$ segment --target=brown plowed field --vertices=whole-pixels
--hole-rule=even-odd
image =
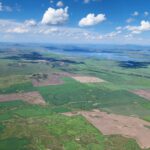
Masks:
[[[75,75],[71,77],[77,81],[78,81],[82,83],[98,83],[105,82],[105,81],[99,78],[91,76],[78,76],[80,75],[76,76]]]
[[[41,95],[37,92],[28,92],[26,93],[20,93],[8,94],[0,95],[0,102],[13,101],[18,100],[22,100],[31,104],[35,104],[44,105],[46,104],[44,100]]]
[[[135,94],[148,100],[150,100],[150,90],[133,90],[135,91],[130,91]]]

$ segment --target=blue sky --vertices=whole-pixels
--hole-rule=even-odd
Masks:
[[[138,44],[149,45],[150,41],[150,0],[0,0],[0,41],[17,42],[35,42],[58,43],[79,43],[116,44]]]

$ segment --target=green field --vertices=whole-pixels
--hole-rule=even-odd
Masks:
[[[118,136],[104,136],[96,129],[92,126],[82,117],[78,116],[71,118],[60,115],[53,113],[50,114],[45,114],[44,117],[39,117],[39,113],[37,117],[21,117],[23,116],[13,118],[4,122],[3,123],[4,128],[2,129],[0,139],[0,147],[4,149],[2,150],[6,150],[10,149],[9,144],[14,143],[14,147],[11,147],[12,150],[20,149],[43,150],[48,149],[68,150],[72,149],[76,150],[80,149],[85,150],[103,150],[114,149],[119,150],[121,147],[124,150],[132,150],[133,148],[136,150],[140,150],[139,146],[138,146],[134,140],[128,139]],[[122,145],[118,145],[119,142]],[[13,128],[12,126],[13,123]]]
[[[146,68],[123,68],[119,66],[117,61],[93,58],[69,56],[68,55],[54,54],[40,50],[33,49],[25,53],[23,50],[17,50],[12,54],[11,50],[2,53],[0,57],[0,94],[6,94],[26,92],[37,91],[42,95],[47,104],[46,106],[32,105],[22,101],[23,100],[18,100],[10,102],[0,102],[0,150],[141,150],[135,140],[119,136],[105,136],[101,133],[81,116],[69,117],[61,115],[61,113],[73,111],[99,109],[107,112],[112,113],[130,116],[135,116],[145,120],[150,121],[150,101],[140,97],[130,92],[130,90],[139,89],[150,89],[150,65]],[[53,85],[38,87],[34,87],[32,84],[32,75],[38,73],[44,73],[49,74],[65,72],[83,75],[88,75],[98,77],[106,81],[107,82],[92,84],[85,84],[78,82],[71,78],[67,77],[63,77],[64,84],[60,85]],[[30,56],[33,51],[39,52],[42,57],[51,61],[47,62],[42,62],[34,58],[32,61],[19,56],[26,53]],[[20,58],[16,59],[10,56],[16,56]]]

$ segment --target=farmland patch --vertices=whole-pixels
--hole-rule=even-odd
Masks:
[[[150,126],[150,123],[145,121],[138,118],[126,116],[113,114],[109,114],[105,112],[102,112],[98,110],[95,110],[91,111],[82,111],[75,113],[63,113],[67,116],[81,115],[85,117],[88,121],[98,129],[105,135],[121,135],[125,137],[129,137],[135,139],[141,148],[150,148],[150,141],[149,143],[150,136],[150,129],[146,127],[149,126]]]
[[[36,87],[41,86],[56,85],[59,85],[64,83],[60,78],[60,76],[56,74],[49,75],[47,74],[38,74],[34,75],[34,76],[32,80],[33,87],[34,86]]]
[[[37,104],[44,105],[46,104],[41,95],[37,92],[28,92],[26,93],[21,93],[7,94],[0,95],[0,102],[5,102],[9,101],[22,100],[27,102],[31,104]]]
[[[77,81],[81,82],[82,83],[98,83],[105,82],[105,81],[99,78],[90,76],[82,76],[76,75],[78,76],[73,76],[71,77]]]
[[[148,100],[150,101],[150,90],[136,90],[132,91],[133,93]]]

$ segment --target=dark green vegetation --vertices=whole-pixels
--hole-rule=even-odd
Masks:
[[[15,150],[27,150],[26,146],[28,143],[29,142],[25,139],[21,139],[13,137],[13,138],[8,139],[4,140],[1,140],[0,143],[0,148],[3,150],[10,150],[8,149]]]
[[[40,48],[28,49],[27,50],[14,48],[9,48],[2,51],[0,57],[0,94],[6,94],[20,92],[39,91],[47,103],[47,106],[43,106],[31,105],[21,101],[5,102],[0,103],[0,150],[61,150],[141,150],[134,140],[117,136],[104,136],[96,129],[91,125],[82,117],[78,116],[70,118],[59,114],[59,113],[86,109],[89,110],[96,108],[109,112],[126,115],[137,116],[150,122],[150,101],[147,100],[131,93],[130,90],[139,89],[150,89],[150,67],[148,63],[142,64],[145,67],[133,63],[132,67],[127,67],[128,63],[119,61],[94,58],[80,57],[64,55],[59,55],[53,54]],[[37,87],[33,87],[31,80],[34,75],[50,74],[54,73],[65,72],[74,73],[78,74],[96,76],[107,81],[103,83],[91,84],[82,84],[70,78],[61,78],[64,80],[64,84],[60,85]],[[139,57],[140,55],[135,54],[134,57]]]
[[[94,85],[88,84],[82,84],[73,80],[74,79],[64,79],[65,83],[64,85],[41,87],[37,88],[37,89],[42,95],[48,104],[54,107],[58,107],[63,106],[69,109],[89,109],[98,108],[103,109],[107,111],[112,112],[123,114],[132,115],[136,115],[141,117],[146,116],[150,114],[150,110],[148,106],[150,105],[150,103],[146,100],[131,93],[125,90],[121,89],[116,89],[113,87],[109,87],[109,83],[102,83]]]

